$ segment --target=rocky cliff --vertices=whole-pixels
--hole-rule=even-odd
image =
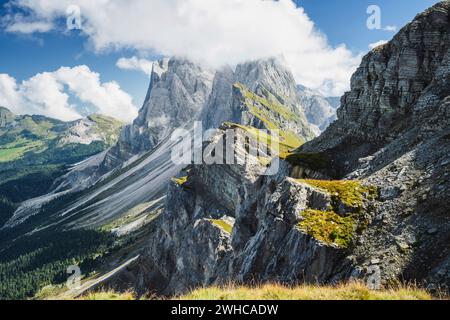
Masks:
[[[135,155],[152,149],[159,143],[170,135],[174,129],[184,127],[199,117],[211,93],[214,75],[214,71],[200,66],[189,61],[181,59],[162,59],[161,61],[154,63],[151,75],[150,86],[144,104],[139,113],[137,119],[123,130],[118,144],[108,154],[106,158],[107,168],[111,169]]]
[[[359,179],[380,187],[380,196],[367,228],[367,232],[363,233],[353,253],[355,261],[368,260],[361,268],[374,264],[380,266],[384,280],[402,279],[423,281],[431,288],[441,285],[448,288],[450,279],[449,222],[450,203],[448,197],[450,190],[449,176],[450,172],[450,142],[449,138],[450,108],[450,3],[444,0],[417,16],[414,21],[405,27],[388,43],[375,49],[366,56],[352,78],[351,89],[342,99],[342,106],[338,111],[338,120],[319,138],[301,148],[296,158],[313,154],[326,157],[331,165],[327,173],[335,178]]]

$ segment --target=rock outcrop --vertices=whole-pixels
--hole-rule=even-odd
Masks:
[[[448,289],[450,285],[450,202],[450,86],[450,1],[442,1],[418,16],[388,43],[369,52],[352,78],[351,90],[342,97],[337,119],[316,139],[307,121],[293,76],[277,58],[250,62],[212,72],[184,60],[164,60],[154,65],[149,93],[137,120],[122,132],[120,142],[102,158],[90,159],[97,165],[101,161],[106,174],[98,178],[88,163],[86,172],[99,179],[90,188],[49,214],[55,225],[71,228],[98,228],[113,222],[119,223],[130,210],[135,220],[123,227],[146,221],[138,242],[145,245],[137,249],[134,243],[124,249],[141,255],[107,280],[107,285],[128,289],[132,287],[140,293],[154,292],[166,295],[179,294],[195,287],[232,282],[247,283],[274,281],[291,284],[302,283],[333,283],[352,279],[367,280],[370,285],[393,284],[403,281],[414,281],[431,289]],[[173,164],[170,153],[179,143],[168,138],[175,127],[188,127],[196,120],[203,120],[204,128],[215,129],[203,142],[203,162],[184,166]],[[228,129],[234,131],[232,149],[226,147]],[[30,213],[23,205],[20,218]],[[219,160],[232,159],[231,163]]]
[[[150,288],[160,294],[172,295],[184,292],[193,287],[227,282],[275,281],[293,283],[304,281],[311,282],[326,282],[333,278],[339,279],[335,272],[343,260],[346,249],[335,243],[314,239],[300,221],[311,221],[301,213],[309,209],[326,211],[331,205],[331,195],[305,182],[289,178],[289,169],[286,162],[282,162],[276,175],[264,176],[268,166],[242,148],[235,149],[236,164],[244,161],[246,165],[198,165],[187,167],[169,186],[164,212],[155,221],[155,233],[150,236],[143,255],[131,269],[134,288],[143,293]],[[258,145],[257,140],[251,140],[245,128],[233,126],[238,147],[246,144]],[[208,145],[218,143],[224,139],[228,126],[224,126],[208,141]],[[125,284],[130,278],[130,272],[125,272],[115,284]]]
[[[339,105],[339,98],[327,98],[322,95],[318,92],[301,85],[298,85],[298,90],[300,98],[300,102],[304,109],[308,122],[315,126],[318,130],[318,136],[322,132],[328,127],[330,123],[334,121],[336,117],[336,110]]]
[[[351,90],[342,97],[342,105],[338,112],[338,118],[322,136],[300,148],[299,154],[325,154],[334,167],[327,173],[335,178],[360,179],[379,186],[381,191],[379,201],[367,227],[354,251],[354,259],[365,262],[360,265],[362,269],[374,264],[381,268],[383,281],[393,281],[399,279],[423,282],[430,288],[442,287],[450,288],[450,253],[449,249],[450,221],[450,203],[448,199],[450,192],[450,125],[450,1],[442,1],[418,16],[395,36],[392,41],[375,49],[364,57],[361,65],[352,77]]]

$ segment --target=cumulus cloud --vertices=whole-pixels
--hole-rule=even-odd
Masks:
[[[82,31],[89,39],[96,52],[125,48],[133,48],[140,52],[150,52],[166,56],[182,56],[214,66],[237,63],[260,58],[283,55],[290,66],[298,82],[331,95],[338,95],[348,88],[350,78],[360,61],[360,55],[356,56],[342,44],[336,48],[330,46],[325,36],[316,30],[314,24],[301,7],[297,8],[291,0],[157,0],[61,0],[57,1],[45,0],[14,0],[13,5],[29,12],[36,22],[55,23],[64,16],[68,5],[76,5],[80,6],[83,23]],[[10,29],[15,25],[11,21]]]
[[[70,98],[74,97],[79,101],[90,106],[89,110],[130,122],[137,116],[137,108],[133,105],[131,96],[122,90],[116,82],[101,83],[99,74],[91,71],[87,66],[83,65],[72,68],[63,67],[53,72],[40,73],[18,84],[15,79],[6,74],[0,74],[0,105],[5,106],[15,113],[20,114],[40,114],[67,121],[74,120],[82,117],[78,110],[81,108],[76,104],[70,103]]]
[[[385,44],[388,43],[388,40],[381,40],[374,43],[370,43],[368,46],[370,50],[371,48],[371,50],[377,47]]]
[[[17,84],[15,79],[6,74],[0,74],[0,106],[8,107],[9,106],[21,106],[21,100],[20,95],[17,88]]]
[[[126,58],[122,57],[117,61],[116,66],[121,69],[128,70],[135,70],[140,71],[148,75],[150,75],[152,70],[153,62],[146,59],[142,59],[138,58],[134,56],[130,58]]]

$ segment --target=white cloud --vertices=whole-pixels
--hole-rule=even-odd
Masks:
[[[13,24],[11,24],[7,26],[6,30],[7,32],[18,33],[26,34],[39,33],[44,33],[50,31],[53,27],[54,26],[50,23],[46,22],[17,22],[17,21]]]
[[[123,57],[118,60],[116,64],[116,66],[120,68],[120,69],[129,70],[135,70],[140,71],[148,75],[150,75],[152,70],[153,62],[145,59],[141,59],[136,57],[137,56],[134,56],[130,58],[125,58]]]
[[[17,84],[15,79],[6,74],[0,74],[0,106],[9,107],[13,106],[13,105],[17,106],[21,106],[21,99],[17,89]]]
[[[370,50],[371,48],[371,50],[377,47],[385,44],[388,43],[388,40],[381,40],[374,43],[370,43],[368,46]]]
[[[360,61],[361,56],[355,56],[344,45],[334,48],[329,45],[325,36],[318,32],[312,22],[302,8],[297,8],[291,0],[270,1],[250,0],[96,0],[15,0],[14,4],[28,11],[38,21],[54,23],[65,15],[67,7],[74,4],[80,7],[83,20],[83,32],[89,39],[95,51],[99,52],[113,49],[132,48],[142,52],[150,52],[166,56],[182,56],[214,66],[237,63],[254,59],[283,55],[291,67],[298,82],[310,87],[324,91],[330,95],[338,95],[348,88],[350,78]]]
[[[396,25],[389,25],[383,28],[386,31],[393,32],[397,32],[398,28]]]
[[[78,105],[70,103],[70,98],[73,97],[89,106],[89,110],[130,122],[137,116],[137,108],[133,105],[131,96],[122,90],[116,82],[101,83],[99,74],[91,71],[87,66],[83,65],[72,68],[63,67],[53,72],[40,73],[24,81],[18,86],[15,79],[6,74],[0,74],[0,104],[8,108],[16,114],[40,114],[67,121],[77,119],[83,116],[76,110],[80,109]]]

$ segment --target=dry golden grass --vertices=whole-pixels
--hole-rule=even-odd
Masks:
[[[171,298],[174,300],[429,300],[436,299],[427,292],[412,285],[389,289],[377,290],[369,290],[364,284],[355,282],[331,286],[304,285],[291,287],[278,284],[268,284],[251,287],[230,285],[197,289],[185,295]],[[90,293],[76,300],[137,300],[137,295],[131,292],[119,293],[108,291],[102,291],[104,292]],[[142,300],[152,300],[161,299],[163,298],[152,295],[147,297],[141,297]],[[440,299],[447,299],[443,295]]]
[[[102,291],[100,292],[92,292],[78,298],[75,300],[136,300],[136,295],[132,292],[119,293],[111,291]]]
[[[431,295],[424,291],[412,286],[395,289],[374,290],[370,290],[364,285],[360,283],[351,283],[334,286],[335,287],[325,286],[303,285],[302,286],[288,287],[276,284],[269,284],[258,286],[253,288],[232,285],[221,287],[214,287],[195,290],[189,294],[179,297],[180,300],[432,300]]]

